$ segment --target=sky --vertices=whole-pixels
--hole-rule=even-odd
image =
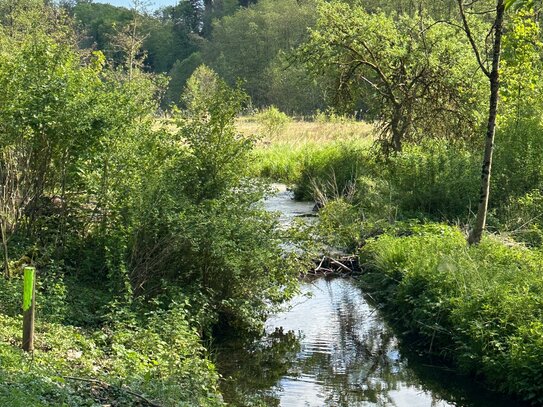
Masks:
[[[163,6],[174,5],[179,1],[177,0],[148,0],[149,4],[150,2],[149,9],[151,11],[157,9]],[[129,0],[94,0],[95,3],[108,3],[117,6],[131,7],[133,1]]]

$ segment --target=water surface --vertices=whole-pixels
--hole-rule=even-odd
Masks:
[[[417,407],[430,406],[441,407],[454,405],[440,399],[416,383],[416,379],[400,356],[397,342],[374,309],[368,305],[358,287],[349,279],[331,279],[319,278],[303,284],[301,295],[292,300],[285,311],[269,319],[266,329],[269,334],[279,328],[297,333],[300,344],[300,349],[287,374],[280,379],[273,389],[280,406],[404,406]]]
[[[314,278],[301,282],[301,293],[284,306],[284,310],[268,319],[264,336],[258,340],[240,340],[223,344],[217,355],[218,367],[224,378],[222,388],[226,401],[234,406],[323,407],[394,406],[399,407],[507,407],[517,405],[485,390],[470,379],[453,374],[439,362],[424,361],[414,355],[403,352],[399,342],[376,308],[369,304],[355,280],[348,278]],[[293,202],[291,193],[282,186],[276,195],[267,199],[265,203],[268,210],[281,212],[281,223],[288,225],[296,217],[310,214],[314,204]]]
[[[314,216],[313,208],[315,204],[312,202],[301,202],[293,200],[293,192],[288,189],[284,184],[273,184],[273,186],[277,192],[274,195],[267,197],[263,204],[268,211],[279,213],[279,219],[280,223],[286,226],[292,223],[295,218],[302,217]]]

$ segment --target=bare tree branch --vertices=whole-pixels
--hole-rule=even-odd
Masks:
[[[475,54],[478,63],[481,69],[486,76],[490,78],[490,72],[487,68],[483,62],[481,57],[480,52],[475,42],[471,29],[467,20],[464,4],[462,0],[457,0],[458,5],[464,28],[464,30],[471,45]],[[469,4],[471,5],[474,4],[475,1]]]

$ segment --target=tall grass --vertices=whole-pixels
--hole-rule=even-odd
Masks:
[[[356,179],[364,153],[370,150],[374,140],[373,132],[373,126],[367,123],[344,119],[331,122],[327,116],[319,120],[305,121],[301,120],[285,122],[278,131],[269,131],[267,126],[260,121],[257,116],[238,118],[237,125],[238,131],[245,134],[257,134],[261,136],[253,155],[252,170],[253,174],[259,176],[296,185],[296,199],[309,200],[314,198],[314,183],[321,184],[327,183],[333,176],[343,186],[348,184],[352,179]]]
[[[271,145],[287,145],[293,148],[301,148],[308,144],[314,144],[321,145],[325,143],[340,141],[365,141],[374,139],[373,132],[374,126],[366,122],[352,121],[339,122],[318,121],[293,120],[286,123],[276,132],[271,132],[267,131],[267,126],[262,123],[254,117],[242,117],[237,119],[236,126],[239,132],[246,135],[253,134],[261,135],[261,139],[258,148],[265,148]]]

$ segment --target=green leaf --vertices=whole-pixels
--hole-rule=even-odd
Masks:
[[[531,7],[533,6],[533,0],[505,0],[505,9],[507,10],[511,9],[516,10],[518,10],[522,8]]]

